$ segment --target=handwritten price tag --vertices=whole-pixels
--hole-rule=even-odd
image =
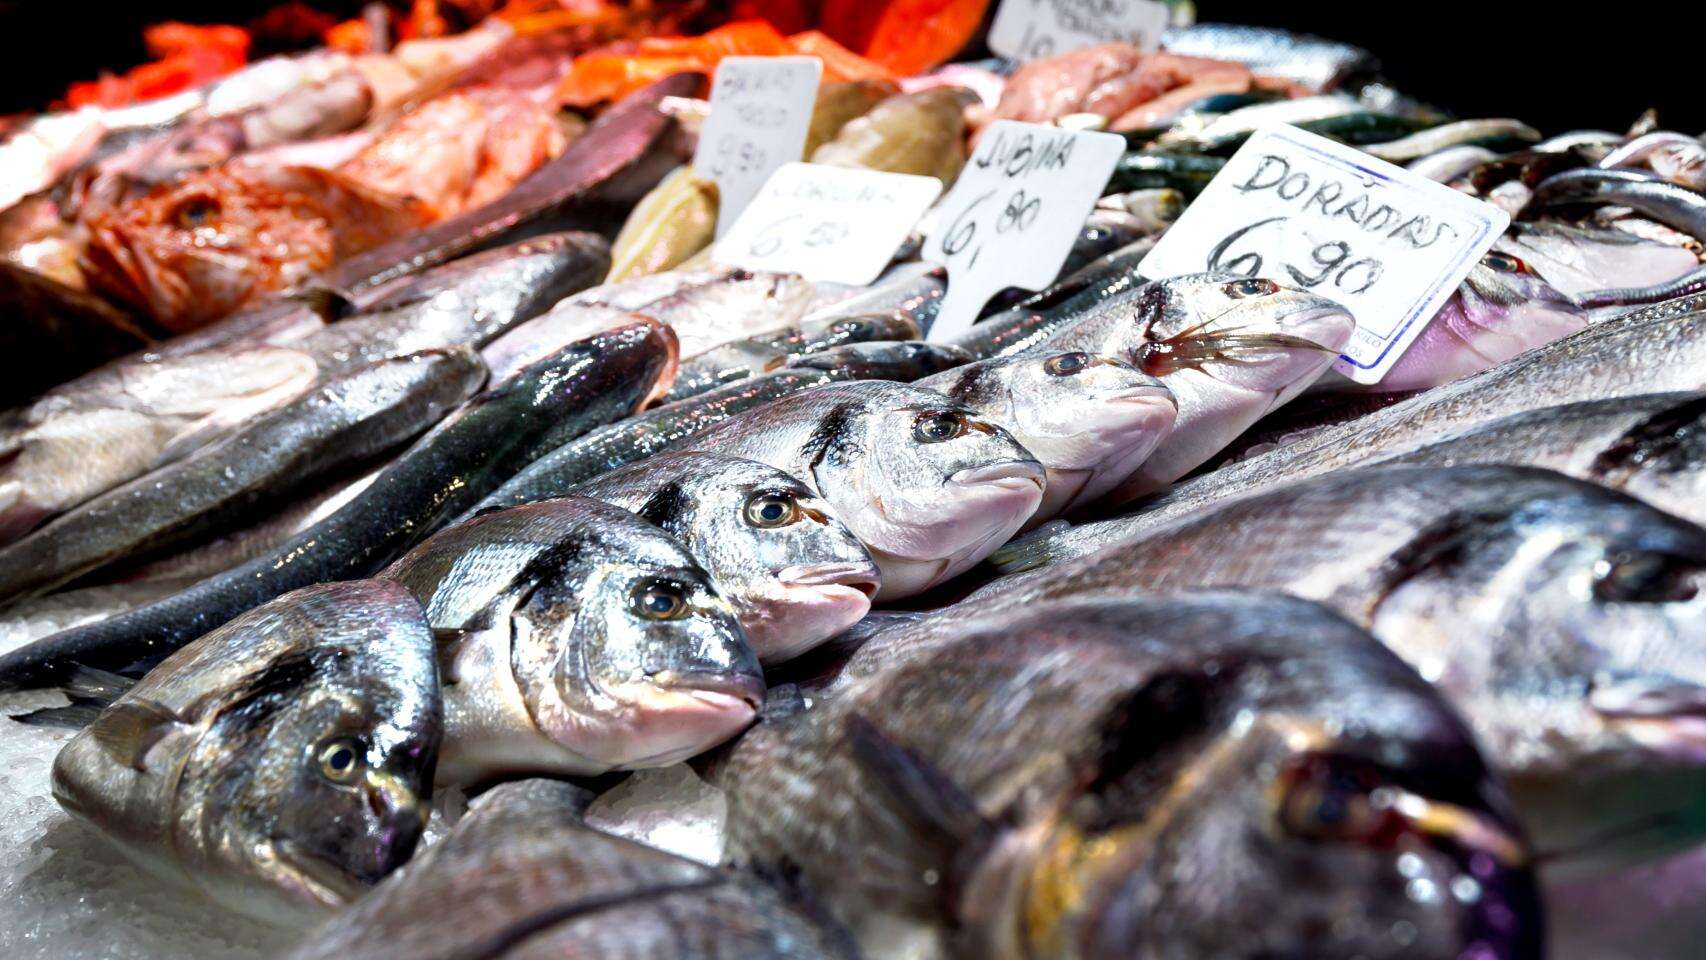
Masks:
[[[1054,280],[1125,147],[1123,139],[1113,134],[1065,130],[1050,126],[1002,120],[987,127],[967,165],[937,211],[922,256],[947,266],[950,284],[928,339],[942,341],[967,330],[992,295],[1011,286],[1038,290]]]
[[[1510,223],[1509,216],[1498,208],[1341,144],[1288,126],[1277,126],[1258,132],[1239,150],[1144,260],[1139,270],[1150,279],[1219,270],[1260,277],[1307,289],[1345,304],[1357,319],[1357,330],[1334,369],[1359,383],[1378,383]]]
[[[942,190],[938,178],[796,162],[778,168],[715,248],[714,260],[754,270],[798,273],[811,280],[863,285],[876,279],[915,224]]]
[[[693,163],[699,175],[716,182],[719,190],[718,236],[725,234],[776,168],[801,159],[822,72],[822,61],[815,57],[726,57],[718,65],[711,90],[709,111],[702,128]]]
[[[1145,50],[1155,50],[1170,20],[1169,7],[1155,0],[1003,0],[989,31],[988,46],[997,54],[1021,61],[1037,59],[1083,47],[1114,41],[1124,41]]]

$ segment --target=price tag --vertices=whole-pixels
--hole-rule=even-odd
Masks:
[[[922,256],[947,266],[950,283],[928,338],[938,342],[966,331],[992,295],[1011,286],[1037,290],[1054,281],[1087,217],[1124,150],[1124,140],[1115,134],[1065,130],[1057,127],[1003,120],[987,126],[959,179],[935,212]]]
[[[693,163],[696,173],[717,183],[719,191],[718,236],[724,235],[776,168],[801,159],[822,71],[822,61],[816,57],[734,57],[724,57],[717,66],[709,102],[709,113],[702,127]]]
[[[774,173],[714,249],[715,261],[754,270],[796,273],[813,280],[865,286],[876,279],[915,224],[941,192],[941,181],[932,177],[796,162],[784,165]]]
[[[1357,329],[1334,369],[1361,384],[1378,383],[1510,223],[1509,215],[1498,208],[1339,143],[1286,125],[1259,130],[1233,157],[1143,261],[1139,271],[1151,279],[1218,270],[1265,278],[1313,291],[1344,304],[1356,318]]]
[[[1123,41],[1144,50],[1155,50],[1171,18],[1169,7],[1155,0],[1003,0],[989,31],[987,45],[998,55],[1021,61],[1037,59],[1083,47],[1114,41]]]

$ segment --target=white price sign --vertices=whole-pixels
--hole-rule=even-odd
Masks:
[[[724,235],[776,168],[801,159],[821,77],[822,63],[818,57],[724,57],[717,66],[709,101],[709,113],[703,124],[693,163],[696,173],[718,184],[719,198],[717,235]]]
[[[1334,369],[1361,384],[1378,383],[1511,222],[1508,214],[1498,208],[1339,143],[1286,125],[1259,130],[1235,155],[1142,262],[1141,273],[1152,280],[1211,270],[1260,277],[1306,289],[1344,304],[1356,318],[1357,328]]]
[[[1003,0],[988,33],[988,47],[999,55],[1023,62],[1102,43],[1122,41],[1144,50],[1155,50],[1170,21],[1170,10],[1165,4],[1154,0]]]
[[[778,168],[714,249],[715,261],[754,270],[797,273],[813,281],[866,285],[876,279],[919,219],[942,191],[938,178],[796,162]]]
[[[1003,120],[987,126],[959,179],[933,216],[935,221],[924,246],[923,257],[947,266],[949,285],[928,339],[940,342],[967,330],[992,295],[1010,287],[1037,290],[1053,282],[1125,147],[1124,140],[1115,134],[1066,130],[1051,126]]]

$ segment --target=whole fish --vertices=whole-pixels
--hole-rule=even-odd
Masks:
[[[718,387],[696,397],[672,403],[594,431],[543,456],[483,500],[468,514],[567,495],[579,484],[612,469],[641,460],[736,414],[818,385],[847,380],[893,380],[907,382],[966,362],[965,352],[949,346],[913,342],[895,343],[872,342],[841,347],[795,359],[783,369]]]
[[[1504,463],[1544,467],[1622,491],[1677,516],[1706,526],[1706,394],[1693,392],[1650,394],[1545,407],[1499,419],[1409,452],[1377,462],[1390,464],[1447,466],[1477,463]]]
[[[855,343],[906,341],[919,339],[923,332],[915,320],[898,312],[890,315],[879,314],[846,316],[834,320],[803,321],[797,326],[779,331],[721,345],[684,362],[673,386],[662,402],[668,404],[698,396],[720,386],[774,371],[796,358]]]
[[[735,735],[753,720],[764,693],[763,675],[733,610],[692,557],[670,536],[619,507],[580,498],[567,498],[495,512],[442,530],[400,559],[381,575],[402,584],[420,600],[435,636],[443,671],[444,741],[437,775],[440,783],[468,785],[505,773],[592,774],[679,762]]]
[[[53,768],[53,795],[64,808],[97,828],[142,866],[210,897],[229,910],[275,922],[302,923],[345,905],[409,858],[423,829],[441,732],[439,686],[430,633],[415,599],[395,583],[362,581],[311,586],[263,605],[179,651],[114,701],[59,753]]]
[[[676,538],[705,569],[719,591],[735,609],[751,645],[762,662],[780,662],[796,656],[849,628],[867,614],[882,577],[868,551],[822,499],[803,483],[773,466],[707,452],[665,452],[603,475],[573,489],[575,494],[626,508]]]
[[[1145,284],[1091,306],[1084,314],[1031,350],[1078,351],[1121,358],[1141,371],[1158,377],[1176,398],[1178,413],[1172,432],[1132,476],[1112,494],[1123,501],[1165,487],[1210,458],[1263,415],[1289,401],[1326,371],[1354,331],[1354,321],[1345,307],[1325,298],[1266,280],[1198,273]]]
[[[1441,183],[1450,183],[1491,161],[1499,157],[1494,152],[1478,145],[1469,144],[1446,148],[1411,161],[1406,166],[1413,173]]]
[[[1280,29],[1240,24],[1198,23],[1186,26],[1173,26],[1162,35],[1161,46],[1172,53],[1240,62],[1257,75],[1292,80],[1315,92],[1326,92],[1342,86],[1354,86],[1357,81],[1373,79],[1381,67],[1374,56],[1361,48],[1309,35]]]
[[[821,302],[817,286],[796,274],[751,271],[737,268],[718,268],[693,273],[644,277],[630,283],[598,287],[563,302],[556,309],[572,310],[591,305],[636,312],[669,325],[680,341],[682,358],[691,358],[722,344],[794,325]]]
[[[413,445],[344,508],[263,555],[174,596],[101,623],[66,631],[0,658],[0,687],[36,684],[62,673],[74,663],[115,670],[160,656],[279,594],[311,583],[369,575],[489,493],[542,452],[591,429],[624,417],[643,405],[672,374],[675,363],[674,342],[665,328],[651,323],[631,325],[575,344],[482,394]]]
[[[258,419],[219,442],[83,504],[0,551],[0,598],[9,601],[38,594],[129,557],[178,545],[198,535],[233,527],[279,505],[333,471],[369,460],[425,431],[481,388],[487,370],[469,350],[417,354],[380,363],[331,380],[288,405]]]
[[[1171,392],[1161,381],[1139,371],[1124,360],[1078,352],[1037,352],[979,361],[917,381],[915,386],[936,390],[1006,429],[1047,470],[1043,498],[1031,522],[1046,520],[1099,497],[1133,474],[1172,430],[1178,408]]]
[[[1084,554],[1216,504],[1343,468],[1405,453],[1501,417],[1565,403],[1637,395],[1651,392],[1706,389],[1706,295],[1637,311],[1590,327],[1473,376],[1434,389],[1336,427],[1321,429],[1269,452],[1227,466],[1177,486],[1149,502],[1131,516],[1047,534],[1015,546],[1002,558],[1003,566],[1019,568]]]
[[[1543,470],[1504,466],[1380,467],[1338,472],[1254,495],[1174,521],[1085,557],[995,582],[977,594],[1001,609],[1103,589],[1169,591],[1209,585],[1283,591],[1326,604],[1373,633],[1458,705],[1511,788],[1539,848],[1579,869],[1682,850],[1706,838],[1706,761],[1699,750],[1698,718],[1706,683],[1706,530],[1611,490]]]
[[[484,794],[444,840],[423,853],[413,865],[285,955],[284,960],[329,960],[354,956],[372,960],[517,960],[531,956],[623,958],[658,960],[853,960],[842,934],[821,927],[760,880],[709,867],[587,826],[583,814],[593,795],[573,785],[548,779],[501,784]]]
[[[1034,513],[1043,496],[1044,469],[1006,430],[936,392],[894,383],[867,381],[821,386],[788,396],[733,416],[676,444],[675,449],[710,451],[765,462],[798,477],[824,499],[870,551],[883,573],[878,599],[911,596],[966,569],[998,547]]]
[[[1684,233],[1699,243],[1706,244],[1706,195],[1651,173],[1621,170],[1581,169],[1560,173],[1540,183],[1535,189],[1531,204],[1537,210],[1572,204],[1587,203],[1628,207],[1656,221]]]
[[[1389,162],[1403,163],[1459,146],[1509,143],[1532,144],[1542,139],[1540,132],[1515,119],[1474,119],[1443,124],[1397,139],[1365,146],[1362,151]]]
[[[1104,957],[1539,958],[1543,920],[1521,833],[1463,724],[1440,696],[1365,634],[1315,604],[1266,595],[1205,593],[1165,598],[1046,604],[1005,616],[940,623],[928,638],[897,646],[876,635],[883,665],[796,714],[765,721],[732,746],[713,777],[729,794],[727,859],[789,877],[854,932],[867,956],[943,956],[997,960]]]
[[[1699,259],[1687,249],[1637,238],[1621,231],[1543,221],[1532,223],[1516,223],[1495,242],[1495,250],[1521,259],[1558,291],[1575,298],[1612,287],[1643,287],[1675,280],[1699,267]]]

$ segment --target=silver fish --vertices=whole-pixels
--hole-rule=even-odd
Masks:
[[[1700,265],[1694,253],[1680,247],[1639,239],[1622,231],[1545,222],[1515,224],[1495,243],[1494,250],[1519,258],[1560,292],[1573,297],[1613,287],[1642,287],[1674,280]]]
[[[311,586],[262,606],[178,651],[115,701],[61,751],[53,767],[53,796],[70,812],[94,825],[142,865],[214,899],[228,909],[274,922],[299,923],[346,904],[409,857],[424,825],[441,728],[439,687],[430,634],[417,601],[395,583],[361,581]]]
[[[558,307],[599,306],[640,313],[671,326],[681,343],[681,357],[690,358],[721,344],[793,325],[819,307],[843,298],[843,293],[831,293],[795,274],[757,272],[734,268],[715,268],[698,271],[678,271],[602,286],[570,298]]]
[[[1258,74],[1285,78],[1301,83],[1318,92],[1332,89],[1350,80],[1370,78],[1379,71],[1379,63],[1368,50],[1310,35],[1272,28],[1238,24],[1198,23],[1169,28],[1162,36],[1162,47],[1171,53],[1240,62]]]
[[[763,676],[733,610],[700,567],[675,540],[621,508],[582,498],[564,498],[497,511],[442,530],[391,566],[382,576],[407,586],[421,601],[438,641],[444,671],[445,739],[437,775],[441,783],[468,784],[502,772],[594,774],[616,769],[668,765],[729,739],[752,721],[764,692]]]
[[[733,605],[754,651],[764,663],[791,659],[850,627],[867,613],[882,581],[879,569],[862,543],[805,484],[773,466],[707,452],[665,452],[584,483],[572,493],[626,508],[676,538],[705,569],[720,593]]]
[[[1100,589],[1172,591],[1208,585],[1284,591],[1326,604],[1369,630],[1461,708],[1494,766],[1506,777],[1539,849],[1578,870],[1673,852],[1706,839],[1706,756],[1699,715],[1706,698],[1706,530],[1608,489],[1543,470],[1503,466],[1458,467],[1374,467],[1319,477],[1194,514],[1087,557],[991,583],[974,596],[999,610]]]
[[[987,960],[1111,957],[1524,958],[1541,957],[1542,918],[1522,836],[1464,726],[1442,698],[1368,636],[1315,604],[1260,594],[1204,593],[1165,598],[1050,603],[993,617],[938,618],[927,633],[903,627],[908,643],[881,632],[870,642],[885,664],[791,716],[768,719],[735,744],[712,776],[729,794],[727,860],[789,876],[854,932],[868,956],[946,956]]]
[[[1046,520],[1100,497],[1132,475],[1172,431],[1178,408],[1171,391],[1159,380],[1139,371],[1124,360],[1078,352],[1037,352],[979,361],[920,380],[914,385],[943,393],[1004,428],[1042,463],[1046,471],[1045,493],[1031,522]]]
[[[824,499],[870,551],[883,572],[879,599],[914,595],[970,567],[1000,545],[1034,513],[1043,495],[1044,467],[1002,428],[936,392],[901,384],[865,381],[826,385],[788,396],[735,416],[683,440],[676,449],[704,450],[765,462],[798,477]]]
[[[522,960],[527,957],[647,958],[651,960],[853,960],[842,934],[819,925],[759,880],[706,866],[587,826],[583,816],[592,794],[569,784],[544,779],[502,784],[483,794],[443,841],[427,850],[406,870],[285,955],[284,960]]]

